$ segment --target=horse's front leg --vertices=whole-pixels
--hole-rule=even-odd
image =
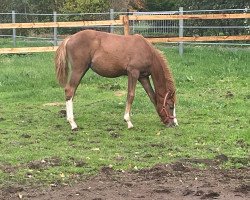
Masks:
[[[149,97],[151,101],[154,105],[156,108],[156,99],[154,89],[153,89],[149,79],[149,77],[143,77],[145,78],[140,78],[139,80],[143,87]]]
[[[134,127],[133,126],[133,125],[130,118],[131,108],[134,99],[135,93],[135,89],[137,81],[139,77],[139,71],[135,70],[130,70],[132,71],[128,71],[128,88],[127,99],[126,106],[125,110],[124,119],[127,123],[129,129]]]

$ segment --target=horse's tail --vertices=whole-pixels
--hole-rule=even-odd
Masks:
[[[68,58],[66,49],[66,45],[70,37],[68,37],[61,43],[56,52],[55,59],[56,76],[59,83],[63,88],[67,83],[68,79],[69,66],[68,68]]]

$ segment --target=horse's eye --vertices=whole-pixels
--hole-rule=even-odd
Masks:
[[[174,106],[172,105],[168,106],[171,108],[169,109],[174,109]]]

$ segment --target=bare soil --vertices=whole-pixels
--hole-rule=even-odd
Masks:
[[[189,162],[184,161],[166,165],[164,164],[159,164],[151,168],[126,172],[116,171],[108,167],[103,167],[97,176],[90,177],[84,181],[79,182],[72,185],[60,186],[55,186],[48,188],[33,188],[21,186],[14,186],[2,188],[0,192],[0,200],[30,199],[35,200],[164,200],[189,200],[208,199],[231,200],[241,200],[250,199],[250,172],[249,168],[234,169],[226,170],[220,169],[209,160],[194,160],[191,162],[210,162],[211,166],[206,169],[199,169],[191,166]]]

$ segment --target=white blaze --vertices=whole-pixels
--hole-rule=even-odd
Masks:
[[[174,106],[173,115],[174,116],[174,120],[173,120],[175,125],[178,126],[178,124],[176,116],[175,104]]]

